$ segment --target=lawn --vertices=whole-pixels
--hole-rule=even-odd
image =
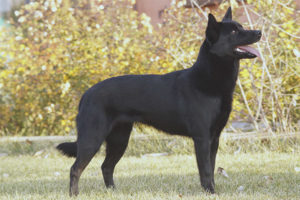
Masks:
[[[217,194],[213,195],[207,194],[201,189],[195,159],[193,155],[172,155],[157,157],[145,156],[141,157],[125,156],[119,163],[116,168],[115,174],[116,190],[105,189],[100,169],[104,157],[100,155],[96,156],[84,172],[79,183],[80,194],[77,199],[116,199],[127,200],[153,199],[157,200],[162,199],[186,199],[190,200],[195,199],[219,199],[238,200],[247,199],[251,200],[280,199],[300,199],[300,174],[298,170],[300,166],[300,153],[283,153],[265,152],[263,153],[240,153],[236,154],[222,153],[218,154],[216,167],[223,167],[229,177],[216,173],[216,190]],[[64,157],[55,152],[46,152],[35,156],[26,155],[14,156],[6,156],[0,157],[0,199],[68,199],[69,169],[74,161],[74,159]]]

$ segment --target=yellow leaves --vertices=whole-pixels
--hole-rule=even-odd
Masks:
[[[230,0],[230,6],[233,8],[237,8],[239,6],[237,1],[235,0]]]
[[[13,134],[17,134],[16,131],[26,127],[29,133],[64,134],[74,129],[74,122],[80,97],[87,88],[95,83],[113,76],[127,74],[159,74],[190,67],[196,59],[199,48],[204,38],[207,21],[199,13],[183,8],[179,8],[175,5],[164,13],[165,22],[160,29],[153,29],[149,17],[143,14],[139,16],[132,8],[133,0],[129,3],[123,0],[108,1],[110,0],[93,1],[95,5],[90,9],[68,8],[62,0],[65,7],[61,10],[57,0],[38,1],[33,5],[26,4],[26,13],[23,8],[15,14],[18,21],[18,26],[11,25],[8,33],[0,32],[0,77],[1,93],[5,87],[5,95],[9,97],[4,106],[6,120],[0,119],[0,127],[6,128]],[[274,76],[278,75],[283,77],[281,82],[273,82],[280,93],[299,93],[299,85],[300,79],[296,77],[298,71],[296,57],[293,51],[297,46],[297,42],[285,32],[295,34],[298,30],[295,20],[287,15],[288,11],[281,5],[277,5],[278,9],[274,19],[284,31],[279,31],[271,25],[269,38],[260,43],[271,78],[275,80]],[[266,94],[262,100],[267,101],[272,94],[269,89],[270,82],[266,75],[262,76],[263,69],[261,61],[245,60],[241,63],[240,77],[246,97],[250,102],[250,107],[254,109],[257,92],[262,88]],[[231,118],[246,115],[245,106],[238,87],[234,110],[238,110]],[[268,18],[272,9],[265,9],[271,4],[267,1],[262,1],[259,8],[252,9],[262,9],[261,15]],[[216,13],[218,19],[221,19],[229,4],[225,2]],[[186,1],[180,1],[179,6],[183,6]],[[270,51],[265,44],[270,41]],[[271,109],[264,107],[266,113]],[[9,125],[16,129],[8,129]],[[263,20],[259,18],[258,23]]]
[[[18,19],[19,24],[20,23],[22,23],[26,21],[26,17],[22,16]]]
[[[66,83],[61,84],[61,86],[60,86],[62,94],[61,97],[64,97],[65,95],[69,90],[71,86],[69,82],[64,82]]]
[[[163,63],[162,65],[164,68],[168,67],[167,63]]]
[[[8,70],[3,70],[1,71],[0,72],[0,81],[5,79],[8,78],[9,75],[12,74],[12,71]]]
[[[167,68],[167,72],[171,72],[175,70],[171,68]]]
[[[151,34],[153,32],[153,28],[151,22],[151,18],[144,13],[142,13],[141,16],[141,23],[147,28],[149,33]]]
[[[248,79],[249,77],[249,71],[248,70],[244,68],[244,70],[243,68],[240,72],[240,76],[245,78]]]
[[[25,67],[19,67],[18,69],[17,67],[17,72],[23,73],[25,71]]]
[[[120,46],[119,48],[118,46],[118,49],[119,53],[123,53],[124,52],[124,48]]]
[[[71,128],[70,130],[70,127],[65,127],[65,129],[64,129],[67,133],[70,132]]]
[[[286,33],[282,32],[281,33],[280,31],[279,36],[283,38],[287,38],[288,36]]]
[[[123,46],[127,46],[131,40],[130,38],[124,38],[123,42]]]
[[[293,30],[295,27],[295,22],[293,21],[287,21],[287,22],[282,25],[282,26],[285,30],[289,32],[289,30]]]

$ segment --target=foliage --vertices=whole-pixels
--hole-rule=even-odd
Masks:
[[[262,59],[246,60],[241,60],[241,65],[239,78],[235,93],[235,98],[233,111],[231,115],[231,120],[239,120],[251,122],[258,131],[279,132],[289,132],[297,130],[296,124],[300,117],[300,111],[299,107],[300,99],[300,85],[299,50],[297,45],[299,40],[299,25],[295,24],[298,14],[295,10],[294,2],[285,3],[279,0],[274,1],[265,1],[258,3],[254,1],[247,1],[249,5],[241,3],[239,5],[234,1],[230,1],[233,8],[233,19],[238,21],[241,20],[243,25],[246,29],[258,29],[263,31],[263,38],[256,46],[262,55]],[[162,27],[165,40],[164,44],[167,51],[177,62],[177,66],[187,68],[191,66],[196,58],[197,54],[205,33],[207,9],[202,9],[197,5],[191,10],[184,8],[182,1],[179,1],[165,13],[165,25]],[[220,21],[230,3],[223,3],[216,11],[211,11]],[[238,12],[247,17],[246,22],[236,15]]]
[[[6,44],[2,49],[2,67],[0,77],[2,92],[1,113],[5,117],[1,119],[0,127],[6,134],[33,135],[43,135],[64,134],[74,127],[74,119],[79,99],[84,90],[97,82],[117,74],[140,73],[153,73],[164,72],[163,68],[156,67],[161,65],[157,55],[161,54],[157,50],[149,19],[146,15],[139,16],[132,8],[132,4],[121,0],[95,3],[92,9],[85,9],[84,4],[75,8],[69,8],[60,1],[46,0],[29,4],[14,13],[18,16],[17,22],[13,22],[11,30],[3,39],[2,43]],[[11,59],[6,61],[7,56]]]
[[[244,90],[245,95],[244,102],[248,104],[252,112],[248,112],[252,121],[261,121],[266,128],[272,128],[276,131],[285,132],[293,131],[293,124],[299,123],[300,115],[299,103],[300,103],[300,87],[299,48],[298,44],[299,38],[299,26],[295,19],[299,18],[299,13],[295,11],[295,5],[291,2],[287,4],[283,1],[264,1],[254,6],[249,12],[256,16],[256,22],[248,20],[250,27],[255,26],[259,27],[264,33],[263,41],[259,43],[258,47],[263,56],[262,61],[257,63],[247,61],[243,62],[244,67],[241,72],[241,81],[244,85],[239,87],[239,91]]]
[[[195,60],[200,46],[203,40],[206,23],[206,10],[196,8],[190,9],[183,8],[183,1],[173,1],[171,7],[167,9],[164,15],[165,22],[156,29],[151,26],[149,17],[143,14],[139,15],[132,9],[134,1],[118,0],[113,1],[105,0],[89,1],[81,0],[77,5],[72,5],[70,1],[52,0],[41,0],[26,5],[14,13],[14,18],[9,29],[0,31],[0,135],[60,135],[68,133],[74,133],[74,120],[78,103],[81,95],[90,86],[109,77],[124,74],[164,73],[191,66]],[[257,15],[257,23],[249,23],[250,28],[255,27],[263,30],[265,36],[259,47],[263,57],[262,61],[257,60],[245,61],[241,63],[240,84],[237,88],[232,119],[237,120],[242,119],[252,121],[258,129],[264,127],[269,131],[274,130],[269,127],[280,127],[279,131],[291,131],[300,117],[299,109],[299,67],[297,68],[299,57],[295,56],[299,28],[293,20],[294,11],[292,3],[284,4],[278,0],[275,7],[271,1],[264,1],[245,10]],[[229,5],[225,2],[214,14],[220,19]]]

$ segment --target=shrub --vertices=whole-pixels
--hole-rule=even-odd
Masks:
[[[236,1],[230,1],[233,8],[233,18],[238,20],[235,10],[242,10],[243,15],[255,17],[255,21],[249,17],[247,19],[248,23],[243,23],[243,26],[249,29],[258,29],[263,31],[263,38],[256,46],[262,54],[262,59],[246,60],[242,60],[240,66],[240,73],[238,83],[236,88],[231,119],[235,121],[241,120],[253,123],[256,130],[264,132],[293,132],[297,130],[297,122],[300,118],[299,100],[300,102],[299,51],[297,44],[299,40],[299,26],[297,26],[296,21],[298,14],[295,10],[295,5],[293,1],[287,3],[283,1],[278,0],[274,1],[265,1],[258,3],[254,1],[247,1],[249,5],[241,3],[238,7]],[[202,10],[197,7],[191,10],[184,8],[182,1],[179,1],[165,13],[165,25],[162,27],[165,39],[164,44],[167,51],[177,62],[177,66],[185,68],[191,66],[196,58],[200,44],[203,40],[206,25],[205,14],[207,10]],[[228,6],[228,2],[221,5],[214,13],[220,21]]]
[[[60,135],[68,133],[74,133],[74,121],[79,100],[83,92],[89,87],[97,82],[113,76],[125,74],[164,73],[178,69],[190,67],[195,60],[204,35],[206,21],[200,9],[186,9],[182,7],[183,1],[173,1],[171,8],[165,12],[165,23],[156,30],[150,24],[150,18],[145,15],[139,15],[132,8],[134,2],[123,0],[110,1],[106,0],[91,1],[93,5],[89,6],[82,0],[73,9],[69,1],[53,0],[41,0],[24,6],[16,12],[8,30],[2,30],[0,37],[0,107],[0,134],[5,135]],[[263,55],[263,61],[243,61],[241,65],[240,85],[236,91],[234,107],[234,111],[231,117],[234,121],[241,119],[251,121],[257,125],[261,122],[267,127],[280,127],[279,131],[291,131],[300,115],[297,109],[299,102],[299,66],[297,69],[297,58],[293,52],[298,50],[296,44],[298,28],[292,18],[293,13],[292,3],[284,4],[278,0],[275,7],[269,1],[261,3],[247,11],[258,14],[258,22],[253,25],[264,31],[266,37],[259,44],[259,48]],[[225,2],[215,14],[220,19],[229,4]]]
[[[46,0],[28,4],[15,13],[18,15],[17,21],[11,23],[11,28],[2,39],[1,43],[6,45],[1,47],[3,52],[0,77],[2,92],[1,113],[5,118],[1,118],[0,125],[3,134],[10,135],[44,135],[63,134],[70,132],[74,126],[74,119],[79,99],[84,90],[97,82],[117,74],[142,73],[157,73],[165,70],[160,63],[159,53],[156,47],[155,35],[152,30],[149,19],[146,15],[139,16],[132,8],[132,3],[124,1],[112,1],[96,2],[92,9],[85,9],[84,4],[80,5],[75,9],[66,7],[69,5],[60,3],[61,1]],[[5,61],[8,56],[9,60]]]

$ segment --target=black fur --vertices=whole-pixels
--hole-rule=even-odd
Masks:
[[[56,147],[56,148],[60,151],[65,155],[69,157],[76,157],[77,153],[77,143],[75,142],[68,142],[60,144]]]
[[[238,46],[254,43],[260,39],[261,31],[244,30],[241,25],[231,19],[231,9],[229,8],[222,22],[217,22],[214,16],[210,14],[206,33],[206,39],[202,44],[196,63],[190,68],[162,75],[128,75],[107,79],[95,85],[86,91],[81,100],[78,114],[76,119],[78,132],[77,145],[68,143],[59,144],[58,149],[71,156],[76,155],[76,160],[71,168],[70,177],[70,195],[77,195],[79,178],[82,172],[98,150],[103,142],[107,141],[106,152],[106,158],[101,167],[106,187],[114,187],[113,174],[115,166],[122,156],[127,146],[133,123],[138,122],[150,125],[167,133],[191,137],[194,142],[196,157],[200,176],[201,184],[205,190],[214,193],[214,178],[215,160],[218,148],[220,134],[227,122],[231,110],[233,94],[239,70],[239,60],[243,58],[252,58],[256,56],[252,53],[237,51]]]

